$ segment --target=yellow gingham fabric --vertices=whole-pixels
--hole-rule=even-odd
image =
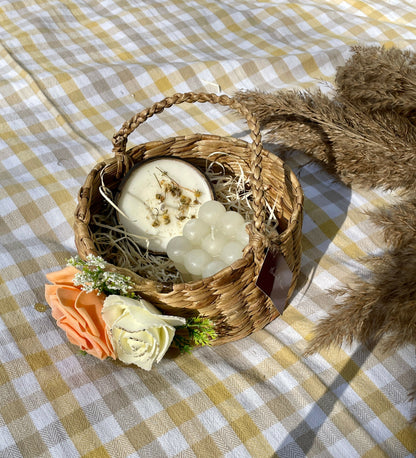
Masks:
[[[381,238],[362,211],[382,205],[390,197],[378,192],[346,188],[300,153],[288,160],[299,177],[305,193],[304,252],[299,287],[284,315],[253,336],[219,347],[198,349],[191,354],[165,359],[150,372],[80,354],[52,319],[49,308],[43,313],[45,273],[63,268],[68,257],[75,254],[72,225],[78,190],[95,163],[111,154],[111,136],[131,115],[174,92],[199,91],[231,94],[240,89],[276,90],[282,88],[328,86],[338,65],[345,63],[353,44],[396,46],[416,50],[416,10],[413,1],[307,0],[303,1],[193,0],[120,1],[0,0],[0,456],[5,457],[258,457],[411,457],[416,451],[416,432],[409,425],[411,406],[406,395],[415,378],[415,348],[410,345],[390,354],[355,344],[351,348],[333,349],[305,358],[301,357],[314,324],[330,310],[334,301],[327,289],[341,285],[352,272],[364,272],[359,257],[382,249]],[[246,125],[232,113],[213,106],[179,106],[147,121],[130,139],[136,143],[198,131],[224,135],[247,136]]]

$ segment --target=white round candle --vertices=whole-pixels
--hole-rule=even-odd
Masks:
[[[118,198],[117,205],[122,212],[118,212],[118,220],[128,233],[139,236],[136,240],[139,245],[156,253],[165,253],[169,239],[181,235],[186,222],[197,216],[199,208],[202,203],[213,200],[212,187],[204,175],[193,165],[181,159],[164,157],[142,162],[133,168],[123,180]]]

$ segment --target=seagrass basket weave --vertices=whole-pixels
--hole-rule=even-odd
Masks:
[[[242,258],[210,277],[186,283],[167,283],[147,278],[113,264],[109,265],[110,270],[129,275],[135,283],[135,291],[165,313],[186,317],[199,314],[211,319],[215,325],[218,337],[212,344],[216,345],[242,338],[262,328],[277,317],[279,313],[270,298],[255,285],[267,250],[283,254],[291,273],[290,287],[285,301],[287,302],[294,290],[299,273],[301,257],[301,237],[303,194],[296,176],[278,157],[264,149],[261,142],[259,123],[246,107],[228,96],[203,93],[184,93],[168,97],[137,114],[127,121],[113,137],[113,157],[98,164],[91,170],[79,193],[79,199],[75,214],[75,239],[78,253],[84,260],[89,254],[98,255],[94,239],[95,228],[91,216],[108,210],[108,204],[98,190],[104,178],[106,188],[116,193],[121,181],[131,167],[141,161],[160,156],[172,156],[186,160],[203,171],[207,164],[215,161],[227,174],[238,176],[243,168],[252,197],[251,204],[254,216],[249,227],[250,239]],[[153,115],[182,102],[195,103],[207,102],[232,108],[245,118],[250,131],[252,144],[235,138],[203,134],[175,137],[141,144],[126,151],[127,137],[140,125]],[[268,213],[267,208],[274,207],[278,220],[277,228],[271,233],[264,230]]]

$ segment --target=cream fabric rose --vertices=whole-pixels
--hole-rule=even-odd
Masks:
[[[122,296],[110,295],[105,299],[102,312],[102,316],[106,324],[118,359],[127,364],[134,364],[146,370],[150,370],[154,362],[158,363],[163,358],[173,339],[175,332],[174,326],[180,326],[186,324],[185,318],[164,315],[150,303],[142,299],[138,300]]]

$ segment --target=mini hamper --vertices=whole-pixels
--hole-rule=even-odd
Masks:
[[[79,256],[84,260],[89,254],[98,255],[94,240],[94,225],[92,219],[93,214],[107,211],[108,204],[99,191],[103,179],[107,188],[116,193],[121,180],[134,164],[158,156],[172,156],[184,159],[203,170],[208,161],[216,161],[230,175],[239,175],[242,166],[252,194],[253,220],[249,226],[250,239],[243,257],[211,277],[186,283],[170,284],[143,277],[129,270],[110,263],[108,268],[131,277],[135,283],[134,291],[165,313],[185,317],[201,315],[210,319],[214,323],[218,338],[212,343],[216,345],[242,338],[262,328],[277,317],[279,313],[270,298],[255,285],[267,251],[283,254],[292,276],[286,304],[293,292],[299,275],[301,258],[301,237],[303,194],[296,176],[277,156],[264,149],[261,142],[259,123],[246,107],[228,96],[204,93],[184,93],[168,97],[135,115],[113,136],[113,157],[97,164],[90,172],[80,190],[74,225],[75,239]],[[127,137],[150,117],[172,106],[183,103],[207,102],[232,108],[245,118],[250,131],[252,143],[231,137],[202,134],[175,137],[141,144],[126,151]],[[265,231],[266,203],[275,208],[278,220],[277,230],[272,233]],[[214,154],[224,151],[228,154]]]

